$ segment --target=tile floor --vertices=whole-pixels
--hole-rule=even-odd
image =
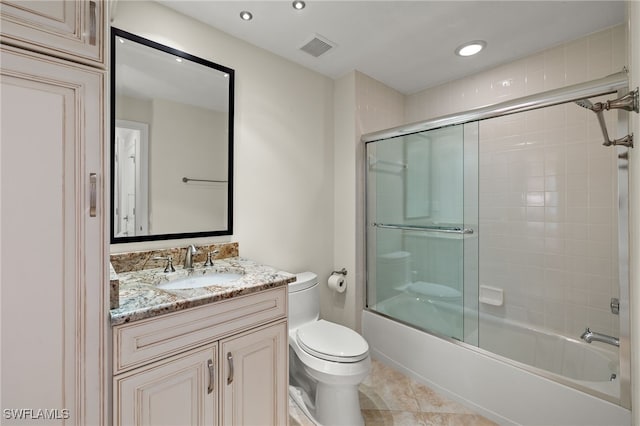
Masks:
[[[481,426],[496,425],[495,423],[475,413],[459,403],[446,399],[427,387],[378,361],[373,360],[371,373],[360,386],[360,403],[366,426],[417,426],[422,425],[473,426]],[[314,426],[311,422],[290,399],[290,426]]]

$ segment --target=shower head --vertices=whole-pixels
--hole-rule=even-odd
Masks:
[[[603,102],[598,102],[594,104],[588,99],[581,99],[574,102],[579,106],[588,109],[596,113],[597,114],[601,112],[605,109],[606,109],[606,104],[601,103]]]
[[[582,99],[574,102],[577,104],[577,105],[582,107],[593,111],[594,110],[594,106],[592,102],[590,100],[586,99]]]

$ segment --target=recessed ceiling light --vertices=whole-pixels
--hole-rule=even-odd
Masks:
[[[485,47],[487,43],[482,40],[473,40],[475,41],[468,42],[462,45],[455,49],[456,55],[465,57],[474,55],[480,52]]]
[[[252,19],[253,17],[253,15],[248,11],[243,11],[239,13],[242,20],[248,21]]]
[[[295,0],[297,1],[293,1],[292,5],[294,9],[299,10],[300,10],[304,9],[306,5],[305,2],[300,0]]]

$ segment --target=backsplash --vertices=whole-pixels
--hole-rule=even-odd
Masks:
[[[186,251],[186,247],[163,249],[112,254],[110,257],[111,264],[116,273],[120,273],[148,269],[164,267],[167,262],[164,260],[154,260],[154,258],[172,256],[174,266],[181,265],[184,261]],[[201,263],[206,261],[208,252],[218,251],[220,252],[212,256],[213,260],[239,256],[239,250],[237,241],[230,243],[221,243],[208,245],[196,246],[197,252],[193,257],[194,263]]]

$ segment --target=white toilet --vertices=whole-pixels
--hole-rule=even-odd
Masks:
[[[368,374],[371,368],[368,343],[360,334],[346,327],[319,319],[319,287],[317,275],[311,272],[304,272],[296,275],[296,281],[289,284],[288,289],[289,324],[289,361],[290,395],[299,407],[317,424],[323,426],[349,426],[364,425],[359,403],[358,386]]]

